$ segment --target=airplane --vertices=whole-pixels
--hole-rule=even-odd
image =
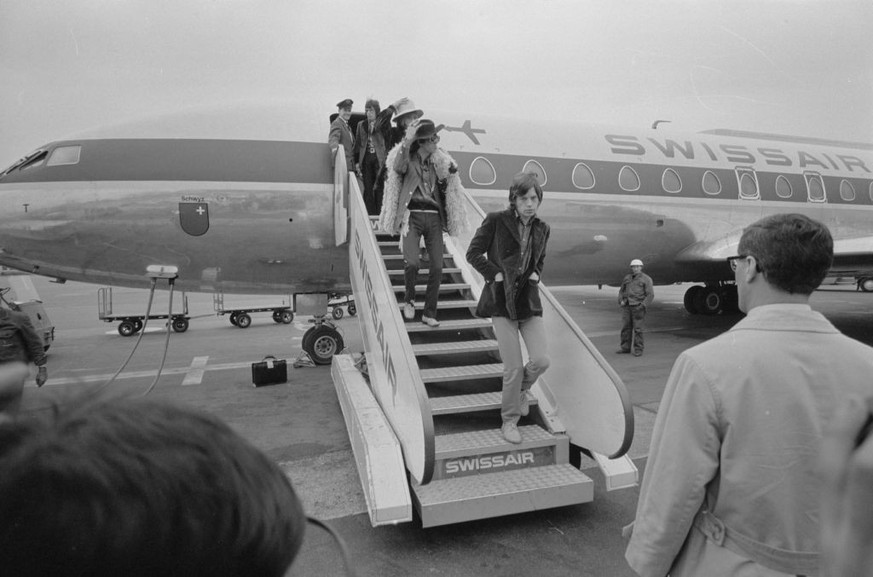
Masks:
[[[334,177],[327,140],[330,116],[312,105],[280,103],[195,109],[106,128],[41,146],[0,173],[0,265],[58,279],[147,288],[146,268],[157,265],[178,269],[176,284],[181,290],[271,294],[350,293],[348,241],[345,220],[348,203],[334,198]],[[690,313],[711,314],[736,309],[736,289],[726,257],[734,255],[743,227],[769,213],[802,212],[827,224],[836,239],[833,274],[866,276],[873,266],[873,144],[718,129],[686,134],[659,129],[634,129],[429,110],[425,115],[443,126],[440,146],[455,158],[465,187],[485,211],[504,209],[511,177],[523,170],[536,172],[546,194],[538,214],[552,229],[544,280],[548,285],[589,284],[618,286],[633,258],[641,258],[656,284],[695,283],[685,294],[685,307]],[[365,117],[355,112],[352,125]]]

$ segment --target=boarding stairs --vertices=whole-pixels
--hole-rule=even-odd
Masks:
[[[503,439],[500,428],[502,365],[490,319],[477,318],[473,313],[484,282],[464,259],[467,244],[483,216],[475,202],[468,196],[468,233],[461,238],[447,237],[438,310],[439,327],[433,328],[420,322],[428,270],[425,260],[417,278],[416,319],[407,322],[401,313],[404,293],[403,261],[398,238],[377,230],[366,213],[354,177],[349,182],[351,276],[364,337],[368,383],[357,373],[352,359],[340,354],[335,358],[333,372],[374,525],[411,520],[411,513],[403,502],[398,476],[409,477],[410,497],[424,527],[590,502],[594,494],[594,481],[570,463],[570,436],[565,419],[581,416],[558,406],[563,395],[544,380],[553,371],[569,390],[584,388],[585,374],[569,375],[561,368],[563,356],[581,356],[578,348],[566,352],[566,342],[551,349],[552,368],[533,386],[530,413],[518,423],[524,442],[512,445]],[[632,438],[633,422],[626,391],[613,371],[608,377],[612,435],[606,444],[597,439],[594,454],[606,475],[608,489],[636,484],[638,472],[625,454]],[[569,403],[591,404],[591,395],[573,400]],[[561,306],[548,294],[549,309]],[[561,323],[573,322],[564,312]],[[555,338],[570,340],[559,332]]]

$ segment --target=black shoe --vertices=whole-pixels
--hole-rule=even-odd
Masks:
[[[630,350],[626,350],[620,349],[616,351],[616,354],[630,354],[631,351]]]
[[[642,351],[636,351],[632,354],[636,357],[639,357],[643,355]]]

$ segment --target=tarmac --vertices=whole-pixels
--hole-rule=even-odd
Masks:
[[[214,312],[211,294],[188,294],[190,326],[185,333],[171,333],[167,344],[163,321],[151,321],[125,370],[108,387],[118,394],[142,395],[155,383],[150,395],[188,404],[219,416],[276,462],[288,474],[309,515],[327,521],[344,539],[356,576],[498,576],[507,575],[633,577],[623,558],[625,545],[620,529],[633,520],[639,488],[606,492],[601,474],[592,461],[583,460],[581,467],[596,483],[593,503],[422,530],[419,521],[374,529],[370,524],[341,411],[327,366],[291,368],[301,351],[301,338],[310,324],[301,316],[288,325],[275,323],[268,313],[255,313],[250,327],[242,330]],[[629,453],[642,474],[661,395],[675,357],[683,350],[723,332],[742,318],[738,315],[694,316],[683,310],[682,298],[689,285],[655,286],[656,297],[648,312],[644,356],[617,355],[620,320],[615,287],[584,286],[552,288],[553,293],[623,379],[634,405],[635,437]],[[130,355],[139,336],[121,337],[115,323],[105,323],[97,317],[97,286],[77,283],[55,284],[42,277],[31,277],[57,330],[48,357],[49,381],[41,390],[27,383],[22,410],[31,411],[44,406],[53,395],[105,384]],[[812,304],[846,334],[873,346],[873,295],[855,291],[851,284],[828,285],[813,295]],[[302,549],[287,577],[346,575],[339,547],[324,531],[310,524]],[[288,383],[253,388],[250,365],[268,354],[288,360]],[[114,288],[114,314],[146,311],[147,290]],[[288,297],[225,295],[224,308],[284,305]],[[357,318],[346,314],[337,322],[349,353],[363,350]],[[166,310],[166,290],[160,292],[152,311]],[[167,356],[160,380],[154,381],[166,347]]]

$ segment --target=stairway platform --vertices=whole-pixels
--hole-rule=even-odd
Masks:
[[[412,483],[413,497],[424,527],[430,527],[479,519],[585,503],[593,501],[594,481],[570,464],[561,464],[518,469],[496,474],[482,474],[435,481],[423,486]]]
[[[428,343],[412,345],[413,351],[416,356],[421,355],[445,355],[478,352],[488,352],[498,350],[498,344],[496,340],[492,339],[483,339],[485,340],[462,341]]]
[[[485,364],[471,365],[420,370],[421,378],[424,383],[432,383],[471,380],[484,378],[503,377],[503,363],[494,363],[492,364]]]
[[[492,392],[429,398],[433,416],[458,414],[491,410],[499,410],[502,406],[502,391]],[[535,397],[530,396],[530,406],[535,407],[538,403]]]

